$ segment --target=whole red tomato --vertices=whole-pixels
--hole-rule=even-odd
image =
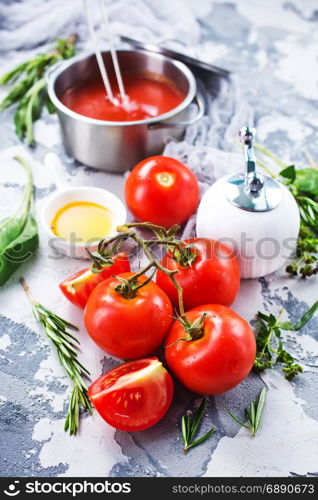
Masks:
[[[180,162],[172,158],[163,156],[155,156],[146,159],[135,166],[126,181],[125,188],[125,192],[126,202],[130,211],[138,220],[151,222],[168,228],[175,224],[181,224],[187,220],[192,213],[196,210],[199,200],[199,188],[197,179],[190,169]]]
[[[123,296],[117,289],[125,287],[124,281],[132,277],[134,273],[124,273],[116,277],[112,277],[101,283],[94,289],[89,298],[84,313],[84,323],[89,334],[95,343],[102,349],[115,356],[126,359],[135,359],[153,354],[160,346],[168,333],[172,320],[172,307],[169,297],[152,280],[129,296],[126,292]],[[143,284],[148,278],[143,275],[138,278],[137,285]]]
[[[170,270],[177,270],[175,277],[183,290],[183,298],[186,311],[187,310],[202,304],[221,304],[229,306],[233,303],[238,293],[240,285],[240,271],[238,262],[233,253],[227,246],[217,241],[203,238],[193,238],[185,241],[192,246],[189,253],[195,258],[188,264],[181,261],[177,262],[177,256],[174,258],[171,252],[168,252],[161,261],[162,265]],[[178,297],[176,288],[169,277],[163,271],[157,270],[156,282],[167,294],[176,307],[178,303]]]
[[[187,312],[186,317],[190,323],[197,322],[192,331],[188,335],[181,323],[177,320],[173,325],[166,340],[166,347],[165,351],[166,359],[169,368],[185,387],[192,391],[200,394],[211,395],[226,392],[240,383],[248,374],[252,368],[256,352],[256,344],[253,332],[247,322],[232,310],[222,305],[202,305]],[[197,326],[204,313],[206,314],[202,326]],[[188,337],[192,340],[181,340]]]
[[[101,273],[93,273],[90,268],[86,268],[65,279],[59,286],[66,298],[75,305],[81,308],[85,308],[88,298],[92,291],[98,284],[111,276],[130,271],[130,266],[127,254],[121,253],[112,258],[114,264],[105,268]]]
[[[171,403],[173,394],[173,385],[172,378],[156,357],[153,357],[130,362],[122,365],[104,374],[89,387],[88,394],[93,405],[104,420],[113,427],[126,431],[138,431],[151,427],[161,419],[167,411]]]

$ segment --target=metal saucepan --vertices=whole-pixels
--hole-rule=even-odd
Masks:
[[[130,49],[118,51],[118,58],[122,73],[156,75],[162,76],[163,80],[170,80],[185,96],[184,100],[175,108],[165,114],[152,118],[129,122],[117,122],[98,120],[83,116],[64,106],[60,100],[65,91],[74,85],[99,75],[95,54],[76,57],[69,60],[60,62],[48,70],[47,75],[48,91],[50,98],[56,107],[62,130],[63,140],[67,153],[86,165],[114,172],[123,172],[133,167],[137,163],[148,156],[160,154],[164,148],[165,140],[169,137],[180,139],[188,125],[192,125],[204,115],[204,104],[200,97],[196,95],[196,82],[192,73],[185,64],[162,55],[149,52],[142,50]],[[108,73],[112,78],[113,70],[110,53],[105,51],[103,57]],[[195,104],[197,109],[194,117],[191,102]]]

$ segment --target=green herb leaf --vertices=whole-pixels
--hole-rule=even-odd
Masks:
[[[316,301],[311,307],[301,318],[295,325],[294,328],[296,330],[300,330],[313,316],[317,310],[318,308],[318,301]]]
[[[76,434],[79,426],[80,405],[85,410],[92,414],[92,407],[87,394],[87,386],[82,377],[89,375],[89,371],[81,364],[77,358],[78,354],[73,344],[65,340],[65,335],[72,337],[79,345],[79,341],[72,335],[67,332],[67,328],[78,330],[76,326],[53,313],[37,302],[33,297],[24,279],[20,278],[21,283],[27,295],[31,302],[34,315],[37,320],[44,328],[48,337],[55,346],[60,363],[65,369],[74,385],[70,399],[64,427],[64,431],[69,431],[70,435]]]
[[[44,77],[46,70],[61,59],[67,59],[73,56],[75,52],[76,35],[73,35],[65,40],[58,40],[55,48],[48,54],[39,54],[33,59],[20,64],[15,68],[0,78],[0,85],[10,83],[14,86],[0,104],[0,111],[12,106],[18,105],[14,117],[14,122],[17,135],[21,140],[26,138],[29,145],[34,145],[33,124],[40,116],[45,105],[50,113],[54,112],[54,107],[50,101],[45,90],[46,84]]]
[[[37,225],[33,215],[33,184],[32,173],[29,165],[24,159],[17,157],[16,159],[23,167],[27,174],[27,182],[25,186],[23,198],[21,203],[16,213],[12,216],[1,221],[0,224],[0,286],[3,286],[6,282],[20,265],[30,259],[33,255],[38,246],[38,234]]]
[[[257,314],[259,320],[257,323],[258,333],[256,341],[257,345],[257,351],[254,363],[254,368],[260,371],[270,368],[275,364],[281,364],[285,366],[281,367],[286,379],[292,380],[294,376],[302,372],[302,367],[294,362],[294,358],[284,347],[281,337],[281,330],[286,330],[290,331],[294,330],[299,331],[313,316],[318,308],[318,302],[317,300],[294,326],[291,322],[279,322],[280,315],[277,319],[274,315],[267,315],[261,312]]]
[[[287,330],[289,331],[293,329],[294,328],[291,322],[287,321],[285,322],[280,322],[279,324],[279,328],[283,330]]]
[[[250,404],[250,408],[246,408],[245,412],[246,412],[248,419],[250,425],[249,426],[243,423],[232,413],[228,409],[228,413],[232,419],[236,421],[240,426],[244,427],[252,432],[253,436],[255,436],[259,428],[263,415],[266,401],[267,389],[263,388],[260,393],[257,402],[251,401]]]
[[[298,364],[297,363],[287,362],[285,368],[284,366],[283,371],[285,374],[285,378],[290,381],[298,374],[303,372],[303,368]]]
[[[200,426],[206,406],[206,401],[207,400],[203,399],[200,405],[194,418],[190,429],[189,436],[189,442],[191,442],[196,435]],[[190,423],[190,418],[189,421]]]
[[[291,165],[278,172],[280,173],[278,174],[287,179],[292,183],[296,178],[296,172],[295,165]]]
[[[189,445],[188,444],[189,429],[188,428],[188,422],[190,423],[188,415],[183,415],[181,421],[181,426],[182,436],[185,446]]]
[[[303,169],[297,170],[296,182],[295,183],[298,191],[314,197],[318,197],[318,169],[310,168]]]
[[[318,241],[317,237],[318,227],[318,169],[316,164],[307,152],[307,157],[311,166],[310,168],[296,169],[294,165],[287,165],[275,155],[262,146],[255,144],[256,148],[276,163],[278,167],[282,168],[278,174],[274,173],[263,161],[257,159],[257,163],[263,167],[269,175],[278,179],[287,186],[297,202],[301,218],[301,226],[297,246],[297,254],[294,262],[289,263],[286,267],[286,272],[293,276],[299,276],[303,279],[318,274],[318,260],[317,256],[318,250]]]
[[[213,428],[211,428],[206,434],[197,440],[193,442],[187,446],[187,451],[192,448],[202,443],[208,439],[215,433],[215,429]]]
[[[240,425],[243,427],[244,427],[250,430],[250,427],[241,422],[233,413],[228,410],[228,413],[233,419],[234,420]]]
[[[257,432],[261,422],[263,416],[265,405],[266,400],[267,390],[266,388],[263,388],[259,396],[257,404],[255,419],[255,426],[254,424],[255,434]]]
[[[20,64],[15,68],[0,78],[0,85],[3,85],[9,83],[14,83],[19,76],[25,71],[27,64],[28,63],[24,63]]]
[[[188,415],[183,415],[181,421],[181,432],[184,445],[183,451],[185,453],[190,449],[196,446],[209,439],[216,430],[212,427],[205,435],[194,441],[197,434],[202,421],[203,415],[206,408],[206,399],[204,398],[201,403],[194,417],[192,423]]]

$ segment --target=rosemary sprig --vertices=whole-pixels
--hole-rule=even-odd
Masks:
[[[201,403],[192,421],[188,415],[183,415],[181,422],[181,429],[182,437],[184,444],[183,452],[186,453],[190,449],[202,443],[211,437],[215,431],[213,427],[203,436],[194,441],[199,429],[206,406],[206,399],[204,398]]]
[[[245,409],[246,415],[248,419],[250,426],[243,423],[234,415],[228,410],[229,415],[240,425],[251,431],[253,436],[255,436],[258,430],[261,423],[264,411],[267,393],[267,389],[263,388],[260,393],[257,402],[251,401],[250,403],[250,407]]]
[[[267,315],[261,312],[257,313],[258,319],[257,326],[258,330],[257,341],[257,354],[254,362],[254,366],[258,371],[262,371],[278,363],[283,365],[282,371],[283,371],[287,380],[292,380],[294,376],[303,371],[303,369],[299,364],[295,363],[292,355],[285,349],[281,336],[281,331],[299,331],[312,317],[318,308],[318,300],[312,306],[300,319],[294,326],[290,321],[282,322],[280,320],[282,310],[277,318],[272,314]]]
[[[54,107],[45,89],[46,85],[44,74],[49,67],[60,60],[69,58],[73,56],[75,52],[75,43],[78,35],[73,35],[66,39],[59,39],[54,49],[47,54],[39,54],[35,58],[21,64],[0,78],[0,85],[12,83],[14,85],[8,94],[0,104],[0,111],[10,107],[16,104],[18,105],[14,116],[15,129],[18,136],[22,141],[26,137],[28,144],[30,145],[34,144],[33,124],[40,116],[43,108],[45,105],[51,114],[55,111]]]
[[[87,395],[87,387],[83,379],[91,373],[81,364],[77,357],[78,355],[76,348],[76,344],[80,344],[77,338],[70,333],[67,329],[78,330],[76,326],[53,313],[35,300],[30,291],[23,277],[21,277],[20,281],[32,305],[33,314],[39,323],[43,326],[48,337],[55,346],[60,363],[65,369],[67,373],[74,385],[70,399],[68,411],[65,422],[64,430],[69,431],[70,435],[76,434],[79,427],[79,416],[80,406],[92,413],[92,408]]]

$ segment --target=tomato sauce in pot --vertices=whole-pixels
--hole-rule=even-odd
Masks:
[[[122,102],[117,85],[113,80],[111,84],[116,102],[116,106],[108,99],[105,88],[101,79],[93,79],[83,82],[71,87],[65,92],[61,98],[62,103],[71,110],[81,115],[99,120],[119,122],[125,122],[141,120],[155,117],[163,114],[175,108],[184,100],[185,96],[174,86],[165,80],[153,78],[141,75],[124,75],[124,85],[127,98],[125,102]]]

